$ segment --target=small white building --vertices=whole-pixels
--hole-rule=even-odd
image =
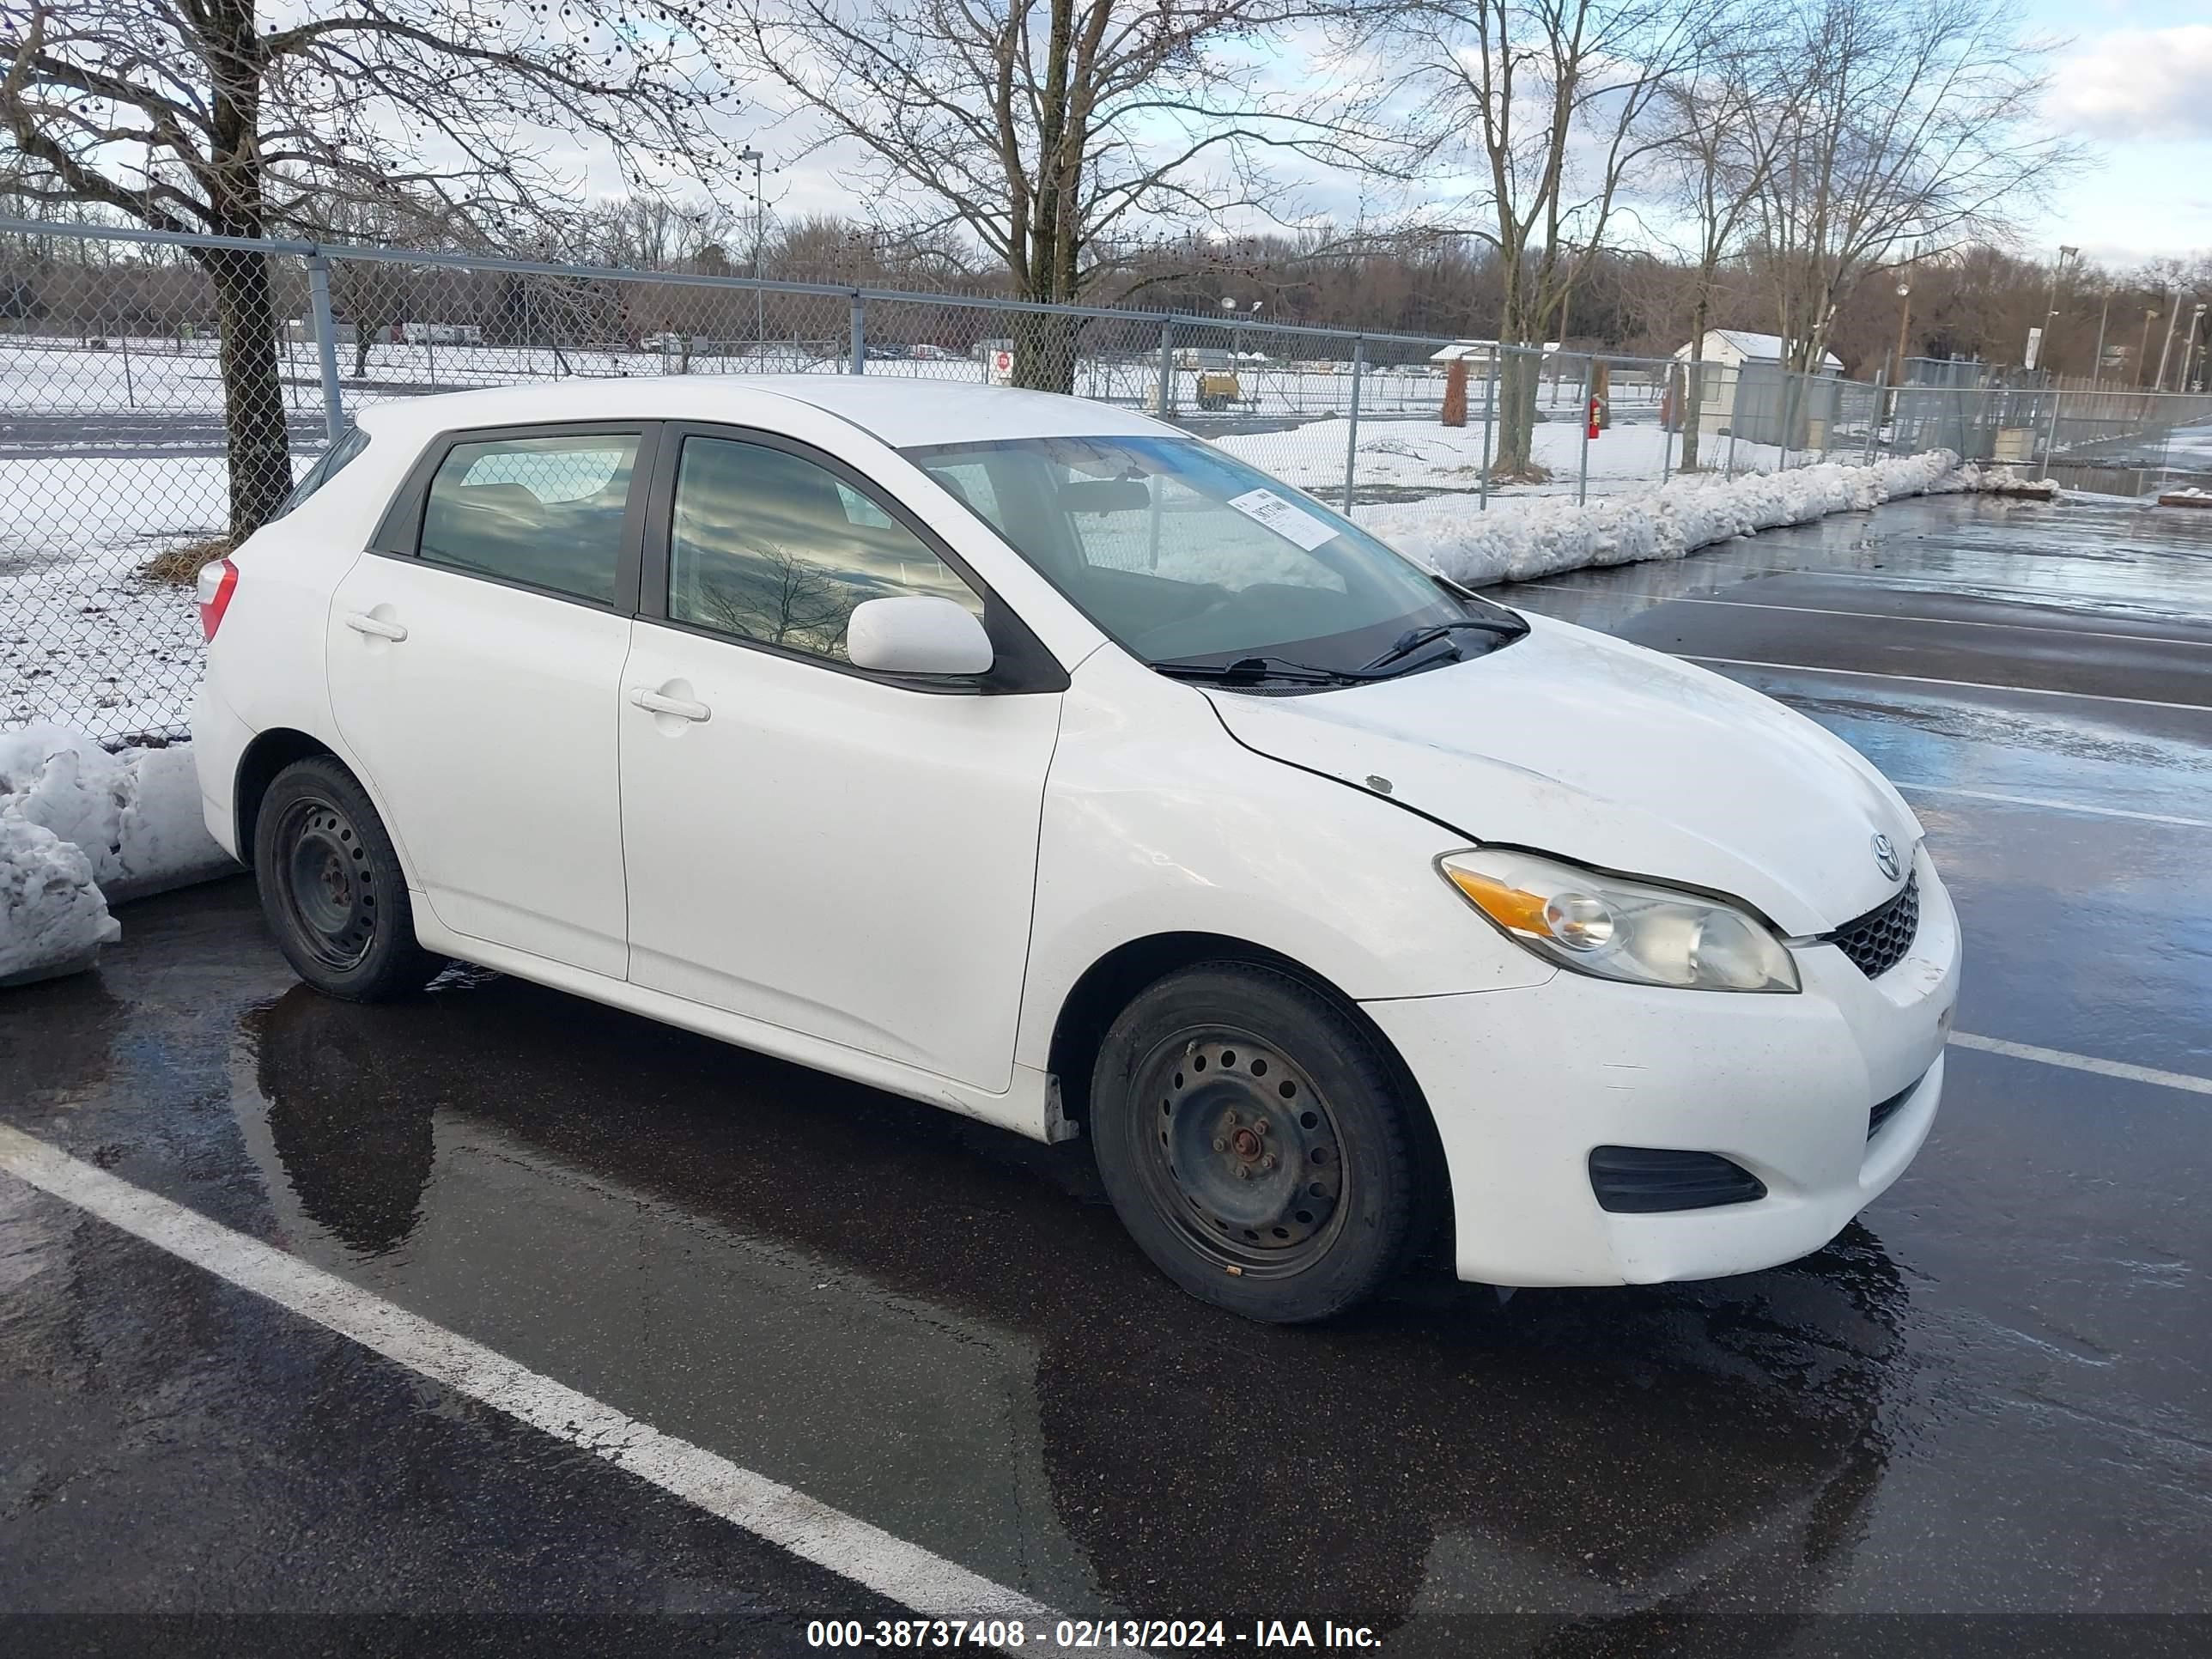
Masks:
[[[1824,427],[1832,416],[1832,391],[1820,398],[1809,398],[1786,390],[1784,362],[1788,343],[1777,335],[1734,329],[1712,329],[1703,335],[1698,401],[1701,434],[1714,436],[1733,433],[1756,442],[1784,443],[1785,422],[1790,429],[1790,443],[1801,447],[1811,440],[1813,426]],[[1844,366],[1832,353],[1824,353],[1817,378],[1839,379]],[[1674,360],[1686,363],[1692,358],[1693,343],[1677,348]]]
[[[1702,361],[1738,368],[1748,363],[1781,365],[1788,346],[1780,336],[1733,329],[1711,329],[1703,337]],[[1824,353],[1820,374],[1840,376],[1844,364],[1832,353]],[[1678,361],[1688,362],[1693,355],[1692,343],[1684,343],[1674,355]]]

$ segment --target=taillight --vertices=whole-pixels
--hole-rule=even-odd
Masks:
[[[205,639],[213,641],[236,588],[239,573],[235,564],[227,556],[201,567],[197,578],[197,603]]]

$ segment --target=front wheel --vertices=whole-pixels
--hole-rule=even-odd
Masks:
[[[1417,1237],[1429,1185],[1418,1164],[1410,1114],[1419,1109],[1374,1040],[1330,1000],[1293,975],[1256,964],[1218,962],[1176,972],[1140,993],[1110,1027],[1094,1068],[1091,1117],[1100,1176],[1124,1224],[1152,1261],[1192,1294],[1249,1317],[1282,1323],[1322,1320],[1358,1304],[1401,1269]]]
[[[358,1001],[381,1000],[421,990],[441,964],[416,941],[405,878],[389,836],[360,783],[335,759],[319,756],[295,763],[278,774],[262,799],[255,822],[254,867],[264,911],[281,949],[301,980],[328,994]]]

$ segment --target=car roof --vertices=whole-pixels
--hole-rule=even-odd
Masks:
[[[1059,394],[874,372],[859,376],[797,374],[735,376],[712,374],[647,377],[587,377],[386,401],[362,410],[360,422],[371,432],[430,434],[462,428],[635,419],[757,421],[759,395],[765,392],[839,416],[895,447],[1035,436],[1178,435],[1171,428],[1129,409]]]

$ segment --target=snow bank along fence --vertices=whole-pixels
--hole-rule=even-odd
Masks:
[[[663,374],[862,374],[1046,386],[1156,413],[1330,501],[1441,531],[1498,501],[1542,495],[1583,499],[1651,489],[1686,463],[1731,477],[1947,447],[1973,460],[1996,459],[2041,418],[1980,388],[1883,386],[1780,370],[1526,349],[1284,321],[1247,295],[1211,316],[744,278],[708,270],[640,271],[410,250],[210,238],[100,227],[0,220],[0,730],[50,720],[112,743],[181,730],[199,666],[199,632],[187,594],[156,573],[188,571],[239,523],[257,521],[366,404],[469,387]],[[2140,440],[2144,414],[2100,408],[2077,417],[2113,453]]]

